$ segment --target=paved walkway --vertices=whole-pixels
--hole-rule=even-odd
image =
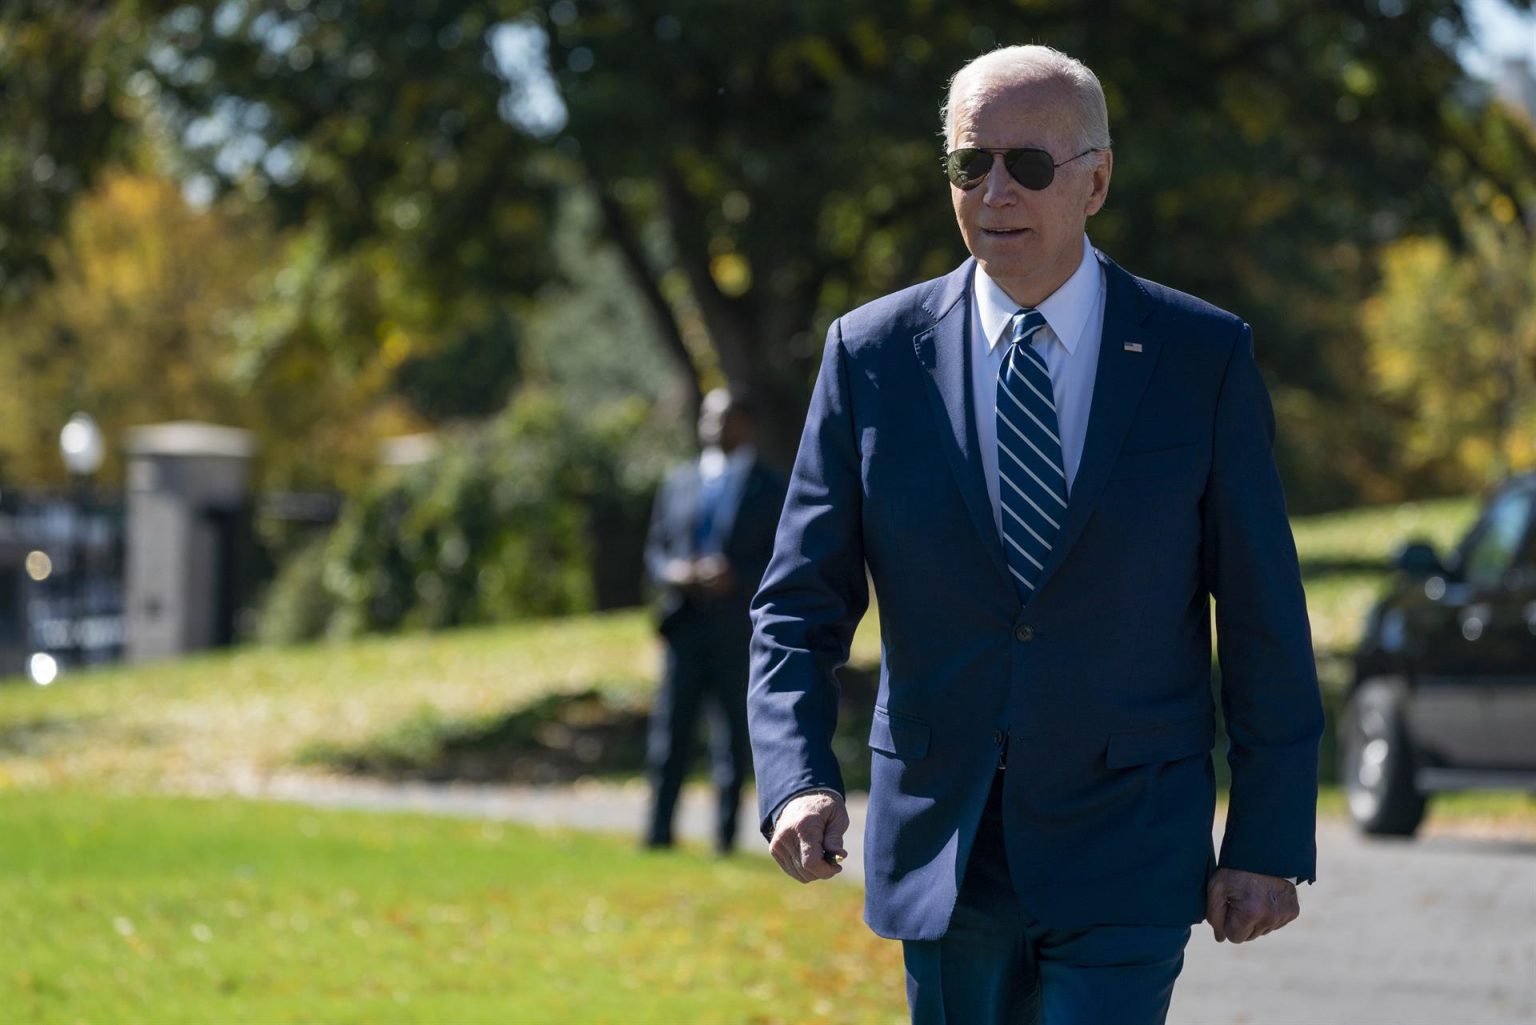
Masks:
[[[1321,882],[1303,889],[1303,916],[1293,925],[1260,941],[1235,947],[1215,944],[1205,926],[1197,926],[1169,1021],[1178,1025],[1536,1025],[1536,842],[1434,836],[1414,842],[1365,842],[1343,823],[1325,820],[1319,832]],[[643,785],[591,785],[549,789],[455,785],[400,785],[293,777],[270,782],[262,796],[331,807],[421,811],[640,835],[646,796]],[[689,789],[680,808],[679,832],[702,843],[710,836],[711,801],[706,790]],[[863,804],[855,801],[849,845],[855,856],[845,877],[857,883]],[[754,836],[746,836],[744,849],[766,853]]]

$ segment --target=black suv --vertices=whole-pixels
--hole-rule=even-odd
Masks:
[[[1341,773],[1352,817],[1363,831],[1373,834],[1412,835],[1423,817],[1429,795],[1437,791],[1490,788],[1536,789],[1536,472],[1508,479],[1493,492],[1473,527],[1444,562],[1429,543],[1408,542],[1395,558],[1396,580],[1371,612],[1355,661],[1355,680],[1339,732]]]

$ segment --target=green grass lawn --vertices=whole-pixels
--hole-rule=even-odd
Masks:
[[[1349,652],[1358,641],[1364,618],[1389,576],[1387,559],[1409,538],[1431,540],[1444,555],[1471,524],[1479,506],[1476,499],[1456,498],[1367,508],[1293,519],[1292,525],[1302,566],[1315,649],[1326,655]]]
[[[425,713],[449,719],[496,714],[551,694],[596,689],[626,700],[643,700],[653,686],[661,654],[645,615],[637,611],[428,634],[411,634],[284,649],[248,648],[149,665],[115,668],[67,677],[51,687],[0,686],[0,786],[77,783],[123,790],[172,789],[177,791],[220,789],[293,765],[301,752],[318,742],[353,746]]]
[[[716,1022],[899,1021],[904,1018],[899,948],[871,937],[860,921],[854,885],[798,887],[761,857],[719,862],[699,852],[641,856],[625,840],[437,818],[312,810],[268,803],[156,795],[239,792],[272,773],[310,770],[329,753],[377,749],[402,758],[457,735],[471,753],[476,736],[570,736],[595,706],[643,710],[659,667],[659,650],[645,613],[626,613],[287,649],[251,649],[67,677],[50,688],[0,685],[0,906],[6,910],[7,951],[0,972],[0,1021]],[[1295,524],[1318,648],[1334,704],[1361,617],[1385,577],[1383,560],[1405,535],[1429,536],[1445,549],[1470,520],[1473,502],[1455,501],[1300,519]],[[1530,822],[1533,804],[1518,794],[1437,798],[1432,821]],[[865,689],[880,648],[873,611],[855,638],[854,661]],[[1337,788],[1324,788],[1323,811],[1341,811]],[[548,706],[567,718],[531,714]]]
[[[67,790],[0,792],[0,906],[5,909],[6,954],[0,972],[0,1018],[6,1021],[273,1022],[896,1022],[904,1019],[899,945],[875,939],[860,922],[860,891],[850,884],[799,887],[763,858],[717,860],[698,852],[642,856],[622,840],[418,816],[316,811],[258,802],[106,796]]]
[[[545,705],[585,713],[593,704],[620,709],[633,723],[642,715],[660,665],[660,650],[646,613],[631,612],[282,649],[252,648],[153,665],[126,667],[68,677],[52,687],[0,686],[0,786],[79,786],[119,792],[217,793],[244,790],[275,773],[329,766],[429,762],[443,745],[454,741],[472,752],[475,742],[554,731],[555,744],[573,728],[567,721],[543,722],[526,714]],[[1472,499],[1454,499],[1299,518],[1293,524],[1303,566],[1316,645],[1331,705],[1348,678],[1348,658],[1367,609],[1387,577],[1386,558],[1406,537],[1428,537],[1445,551],[1467,527],[1477,506]],[[879,654],[878,617],[871,609],[855,638],[853,661],[867,681]],[[840,747],[858,779],[862,742],[855,723]],[[1499,796],[1513,815],[1529,815],[1529,802]],[[638,766],[632,742],[618,772],[631,774]],[[1451,799],[1436,804],[1453,812],[1462,802]]]

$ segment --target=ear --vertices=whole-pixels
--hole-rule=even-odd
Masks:
[[[1098,154],[1099,160],[1092,172],[1092,189],[1085,205],[1085,216],[1091,216],[1100,211],[1107,200],[1112,173],[1113,157],[1112,150],[1106,150]]]

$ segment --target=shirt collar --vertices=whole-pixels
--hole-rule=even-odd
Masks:
[[[1069,279],[1037,307],[1052,331],[1070,354],[1074,353],[1098,297],[1102,275],[1086,233],[1083,237],[1083,253],[1079,265]],[[978,263],[974,271],[973,291],[990,354],[1002,340],[1008,323],[1021,307],[992,279],[986,274]]]

